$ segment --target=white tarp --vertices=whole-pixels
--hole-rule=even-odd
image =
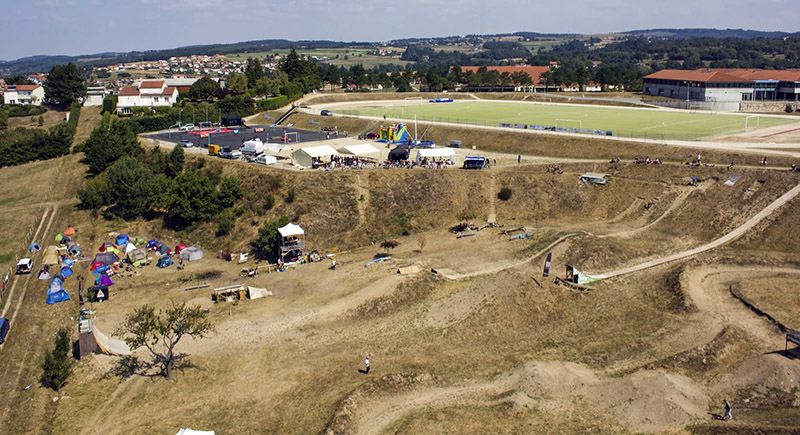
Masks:
[[[451,162],[455,163],[455,151],[450,148],[429,148],[423,149],[421,148],[417,150],[417,155],[416,159],[418,163],[424,158],[431,159],[435,159],[439,160],[444,159],[450,160]]]
[[[265,288],[254,287],[252,286],[248,286],[249,299],[255,299],[262,298],[268,296],[272,296],[273,293]]]
[[[339,153],[345,155],[352,155],[362,157],[370,157],[378,159],[380,156],[380,151],[372,145],[367,143],[362,144],[348,145],[339,148]]]
[[[312,162],[314,158],[321,159],[334,155],[338,155],[338,152],[333,148],[327,145],[321,145],[323,146],[308,147],[299,149],[291,153],[292,163],[297,166],[306,167],[312,167],[313,163]]]
[[[179,432],[175,435],[215,435],[215,431],[200,431],[187,428],[183,428],[179,430]]]
[[[102,352],[113,355],[131,355],[131,350],[125,341],[111,338],[100,332],[92,322],[92,331],[95,341]]]
[[[304,235],[303,229],[298,225],[290,223],[285,226],[278,229],[278,230],[282,237],[286,237],[300,235]]]
[[[266,152],[270,152],[274,154],[278,154],[279,153],[286,148],[286,146],[281,144],[275,143],[264,143],[263,146],[263,150]]]

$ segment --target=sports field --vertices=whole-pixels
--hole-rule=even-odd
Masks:
[[[450,103],[432,103],[409,100],[394,105],[378,106],[374,104],[349,107],[336,111],[345,114],[383,116],[412,120],[416,114],[418,120],[448,122],[475,125],[497,126],[501,123],[534,126],[548,126],[581,129],[611,131],[613,136],[656,139],[696,140],[739,133],[745,130],[746,121],[749,129],[772,126],[796,122],[798,119],[759,116],[747,119],[748,115],[699,113],[651,109],[608,107],[584,105],[547,104],[508,102],[467,101]]]

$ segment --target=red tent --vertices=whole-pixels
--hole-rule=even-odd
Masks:
[[[186,248],[186,245],[184,244],[180,244],[178,245],[177,245],[174,251],[177,254],[179,254],[182,250]]]

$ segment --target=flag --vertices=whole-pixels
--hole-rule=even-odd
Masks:
[[[552,255],[552,253],[548,253],[544,265],[543,273],[543,277],[548,277],[551,263]]]

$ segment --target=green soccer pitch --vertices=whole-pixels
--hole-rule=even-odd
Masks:
[[[407,101],[405,105],[390,105],[378,107],[344,107],[336,112],[344,114],[374,116],[386,116],[393,119],[413,120],[415,115],[419,121],[435,121],[474,125],[497,126],[501,123],[534,125],[612,131],[612,136],[655,139],[698,140],[711,137],[734,134],[745,131],[746,123],[748,129],[785,124],[798,121],[793,119],[760,116],[756,117],[745,114],[714,114],[638,108],[621,108],[604,106],[473,101],[447,103],[436,103]]]

